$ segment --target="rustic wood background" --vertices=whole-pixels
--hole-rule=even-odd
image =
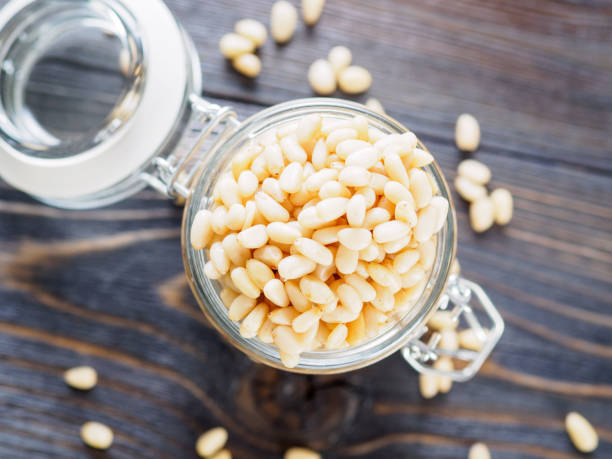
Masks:
[[[471,112],[482,122],[483,142],[475,156],[493,169],[492,187],[507,186],[515,196],[515,217],[511,225],[478,236],[469,229],[466,204],[457,197],[460,257],[464,275],[482,284],[503,314],[508,327],[497,349],[475,379],[427,402],[419,398],[416,375],[397,354],[369,368],[334,377],[297,376],[258,365],[225,344],[200,313],[186,285],[180,253],[179,230],[181,211],[150,190],[109,208],[87,211],[66,211],[46,207],[4,184],[0,186],[0,457],[193,457],[196,435],[212,426],[223,425],[230,430],[229,446],[237,459],[280,457],[285,447],[303,443],[323,452],[325,458],[465,457],[471,442],[486,441],[495,458],[541,457],[558,458],[580,457],[564,433],[563,418],[570,409],[583,413],[597,426],[601,443],[593,458],[612,458],[612,149],[612,4],[605,1],[500,0],[490,1],[328,0],[321,22],[312,30],[300,23],[293,41],[282,47],[268,41],[261,51],[264,70],[254,83],[235,73],[219,54],[216,42],[243,16],[267,21],[272,0],[229,1],[167,0],[169,6],[194,39],[201,57],[206,98],[235,106],[242,118],[277,102],[312,95],[305,78],[308,65],[339,43],[353,48],[355,62],[370,69],[375,80],[368,95],[378,97],[393,116],[415,131],[434,153],[450,180],[461,157],[453,143],[453,124],[459,112]],[[109,424],[117,435],[110,451],[98,455],[80,443],[79,425],[93,419]],[[100,383],[91,393],[76,393],[60,379],[64,368],[87,363],[99,369]],[[102,88],[94,82],[73,90],[82,117],[93,116],[112,102]],[[33,104],[54,109],[48,86],[42,82],[34,89]],[[82,95],[90,93],[98,104],[82,104]]]

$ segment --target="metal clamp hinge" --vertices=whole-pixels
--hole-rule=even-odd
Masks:
[[[427,325],[423,325],[413,340],[402,349],[402,355],[409,364],[420,373],[429,373],[447,377],[460,382],[468,380],[475,375],[500,339],[504,329],[503,319],[489,298],[480,286],[459,276],[453,275],[450,279],[446,290],[438,304],[438,309],[449,311],[451,323],[457,326],[463,324],[465,329],[471,330],[475,338],[479,343],[478,350],[459,348],[455,350],[442,349],[438,347],[441,337],[440,333],[433,331],[425,343],[422,338],[429,332]],[[442,356],[447,356],[458,362],[457,369],[450,371],[437,369],[433,365],[436,360]],[[487,328],[483,327],[475,311],[480,310],[484,312],[483,318],[487,320]]]
[[[184,130],[184,136],[179,139],[176,146],[167,157],[160,156],[154,159],[150,168],[142,174],[142,178],[151,186],[168,197],[181,200],[189,197],[194,180],[201,169],[203,155],[212,155],[227,138],[239,125],[236,114],[231,107],[223,107],[210,103],[193,94],[189,99],[191,106],[191,114]]]

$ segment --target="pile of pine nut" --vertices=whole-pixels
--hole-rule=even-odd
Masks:
[[[367,91],[371,85],[372,79],[370,72],[362,66],[351,65],[352,57],[351,51],[346,46],[335,46],[330,51],[327,59],[317,59],[311,65],[308,72],[308,80],[312,89],[319,95],[330,95],[336,90],[337,86],[344,92],[348,94],[358,94]]]
[[[245,337],[276,344],[285,367],[295,367],[303,350],[336,349],[361,343],[407,312],[419,298],[427,282],[436,252],[436,234],[444,225],[449,207],[446,199],[441,196],[434,179],[421,168],[434,161],[432,155],[417,147],[417,137],[412,133],[386,135],[368,125],[367,118],[335,119],[313,114],[292,123],[268,131],[244,147],[234,156],[229,169],[219,177],[213,193],[214,205],[197,213],[191,226],[191,243],[194,249],[209,249],[204,271],[209,278],[218,280],[225,288],[219,293],[231,320],[241,321],[240,332]]]

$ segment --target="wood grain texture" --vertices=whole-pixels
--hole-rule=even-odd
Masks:
[[[243,16],[267,21],[271,0],[223,1],[168,0],[168,4],[194,39],[203,63],[204,96],[219,103],[232,104],[242,119],[271,104],[312,95],[305,78],[308,65],[338,43],[353,48],[355,62],[371,69],[375,82],[369,94],[380,99],[391,115],[416,132],[436,156],[449,180],[462,157],[453,144],[453,122],[465,110],[481,119],[484,143],[475,155],[493,170],[492,187],[507,186],[515,195],[515,217],[511,225],[478,235],[469,230],[466,204],[455,195],[459,232],[459,256],[465,276],[482,284],[503,314],[508,327],[498,347],[474,381],[455,385],[449,394],[424,402],[418,394],[416,375],[397,354],[369,368],[333,377],[297,376],[258,365],[224,343],[197,308],[183,276],[179,236],[181,212],[150,189],[109,208],[86,211],[57,210],[44,206],[0,183],[0,457],[195,457],[194,444],[199,433],[218,424],[230,429],[229,446],[237,459],[280,457],[288,445],[307,444],[331,458],[465,457],[472,441],[486,441],[496,458],[579,458],[564,432],[563,418],[570,409],[583,413],[599,429],[600,445],[593,458],[612,458],[612,209],[612,6],[608,1],[493,1],[459,0],[455,2],[328,0],[321,22],[312,30],[300,24],[293,40],[284,47],[269,42],[262,48],[263,74],[253,83],[235,73],[219,54],[216,41]],[[116,444],[105,454],[94,453],[81,444],[78,428],[87,419],[107,423],[116,431]],[[86,363],[97,367],[101,382],[91,393],[75,393],[60,380],[64,368]],[[76,103],[86,91],[99,103],[75,104],[83,118],[96,117],[110,96],[98,84],[73,89]],[[35,80],[33,104],[54,105],[45,78],[62,78],[56,73]]]

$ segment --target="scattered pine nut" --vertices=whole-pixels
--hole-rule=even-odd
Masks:
[[[469,114],[461,114],[456,121],[455,132],[455,139],[457,147],[461,150],[471,152],[476,150],[479,145],[481,136],[479,123],[475,117]]]
[[[368,108],[375,112],[379,114],[384,115],[386,114],[385,110],[381,103],[378,99],[372,97],[367,100],[365,104]]]
[[[433,374],[425,373],[420,373],[419,376],[419,389],[422,397],[426,399],[430,399],[436,396],[439,389],[439,385],[438,376]]]
[[[87,366],[81,366],[68,369],[64,374],[64,379],[67,384],[75,389],[84,390],[91,390],[97,384],[98,376],[96,371],[93,367]]]
[[[482,185],[476,184],[469,179],[465,177],[458,175],[455,180],[454,183],[455,188],[459,195],[466,201],[471,202],[486,196],[487,192],[486,188]]]
[[[112,445],[114,436],[112,430],[107,426],[101,423],[89,421],[85,423],[81,428],[81,437],[84,443],[89,446],[96,449],[103,450],[107,449]]]
[[[471,329],[466,329],[458,332],[459,346],[462,348],[476,351],[480,351],[484,345],[483,341],[479,339],[475,332]]]
[[[566,429],[569,436],[576,449],[584,453],[589,453],[594,451],[598,445],[598,437],[597,433],[590,422],[582,415],[576,412],[571,412],[566,415],[565,423]]]
[[[319,453],[304,447],[291,447],[286,451],[284,455],[284,459],[320,459],[323,457]]]
[[[328,95],[332,93],[336,90],[336,79],[332,68],[329,62],[323,59],[318,59],[311,64],[308,73],[308,80],[312,89],[319,95]]]
[[[235,70],[244,75],[250,78],[254,78],[258,76],[261,71],[262,64],[260,58],[254,54],[248,53],[247,54],[243,54],[233,59],[232,64]]]
[[[267,38],[267,31],[265,26],[260,22],[254,19],[242,19],[237,22],[234,29],[236,33],[252,41],[257,49],[258,48],[261,47],[265,42]]]
[[[304,21],[307,25],[312,26],[316,24],[320,17],[324,8],[325,0],[302,0],[302,13]]]
[[[352,54],[349,48],[342,46],[334,46],[330,51],[328,55],[328,59],[336,77],[338,77],[340,73],[350,65],[352,60]]]
[[[231,59],[235,58],[243,54],[252,53],[255,48],[255,44],[249,39],[241,35],[234,33],[228,33],[222,37],[219,43],[219,48],[221,52],[226,58]]]
[[[486,185],[490,181],[491,177],[491,171],[486,165],[479,161],[471,159],[466,159],[459,164],[457,169],[459,176],[466,178],[470,180],[475,184],[480,185]]]
[[[513,212],[513,199],[510,191],[504,188],[498,188],[491,193],[490,197],[494,204],[495,210],[495,222],[500,225],[505,225],[509,223],[512,218]]]
[[[468,455],[468,459],[490,459],[491,457],[490,452],[486,444],[481,442],[477,442],[471,446]]]
[[[367,91],[371,85],[372,81],[372,77],[369,71],[363,67],[359,66],[350,66],[340,72],[338,76],[338,85],[342,91],[348,94],[358,94]]]
[[[216,427],[200,435],[196,443],[196,451],[199,456],[203,458],[209,458],[221,450],[226,444],[228,437],[228,433],[226,429],[222,427]]]
[[[296,8],[289,2],[285,0],[280,0],[275,2],[271,10],[270,27],[270,31],[272,36],[277,43],[282,44],[288,42],[293,37],[297,24],[297,20],[298,14]]]
[[[230,451],[228,449],[224,449],[214,454],[210,459],[232,459],[232,455]]]
[[[495,211],[495,207],[492,200],[488,197],[483,197],[473,202],[470,206],[469,212],[471,225],[474,231],[479,232],[483,232],[489,229],[494,224]]]

